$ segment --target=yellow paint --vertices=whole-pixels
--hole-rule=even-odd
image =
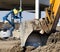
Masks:
[[[54,16],[58,15],[57,14],[58,9],[60,5],[60,0],[55,0],[55,2],[53,8]]]
[[[46,17],[47,15],[50,23],[51,23],[51,18],[49,16],[47,10],[46,12]]]
[[[50,0],[50,4],[54,4],[55,0]]]
[[[60,0],[50,0],[50,6],[52,4],[53,6],[54,18],[57,14],[57,12],[60,6]],[[52,10],[52,9],[51,8],[51,10]]]

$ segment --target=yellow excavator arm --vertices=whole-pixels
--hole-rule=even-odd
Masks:
[[[55,0],[50,0],[50,4],[54,4]]]
[[[44,32],[48,33],[52,31],[56,30],[56,27],[59,20],[60,14],[60,0],[50,0],[50,6],[47,8],[46,8],[45,12],[46,10],[46,16],[44,20],[43,21],[42,23],[41,21],[42,30],[43,28]],[[43,23],[44,23],[44,24],[43,25]]]

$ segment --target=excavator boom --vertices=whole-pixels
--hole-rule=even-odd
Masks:
[[[59,20],[60,12],[60,1],[58,0],[50,0],[50,5],[47,9],[46,7],[46,16],[44,20],[43,19],[44,23],[42,21],[41,23],[42,29],[45,31],[43,32],[50,33],[52,31],[56,30],[56,27]],[[44,26],[44,24],[45,24],[45,25]],[[45,27],[47,28],[44,28]]]

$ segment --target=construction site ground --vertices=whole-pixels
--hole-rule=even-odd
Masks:
[[[20,40],[12,40],[8,39],[10,40],[0,40],[0,52],[21,52],[21,48],[20,43],[21,45]]]
[[[60,32],[58,33],[59,37],[57,36],[59,39],[55,42],[49,43],[51,44],[47,44],[44,46],[40,46],[36,48],[32,46],[22,47],[19,45],[21,44],[20,40],[16,39],[15,40],[13,39],[3,40],[1,41],[0,39],[0,52],[60,52]],[[58,30],[60,28],[59,26]],[[56,34],[55,32],[54,34]]]
[[[60,27],[57,27],[57,29],[59,32],[56,32],[51,35],[54,35],[57,36],[55,37],[57,41],[56,42],[53,42],[49,44],[46,44],[45,46],[40,46],[36,48],[32,46],[28,46],[25,48],[25,52],[60,52],[60,29],[59,29]],[[55,34],[56,34],[56,35]],[[57,38],[56,37],[57,37]]]
[[[27,46],[24,50],[24,48],[20,46],[20,40],[14,40],[16,41],[12,40],[10,41],[0,41],[0,52],[60,52],[60,41],[56,43],[52,43],[48,45],[46,45],[42,47],[40,46],[36,48],[32,46]]]

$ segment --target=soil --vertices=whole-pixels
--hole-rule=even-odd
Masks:
[[[60,52],[60,42],[56,42],[58,43],[54,43],[47,45],[46,45],[42,47],[40,46],[35,49],[31,47],[33,46],[29,46],[29,48],[27,48],[25,52]]]
[[[0,40],[0,52],[21,52],[22,50],[21,46],[19,45],[21,44],[20,41],[21,40]]]
[[[56,33],[52,33],[50,37],[49,36],[48,41],[46,45],[41,47],[42,46],[40,46],[36,48],[35,48],[31,46],[26,47],[26,48],[25,52],[60,52],[60,32],[54,32]],[[54,38],[49,38],[52,37],[53,37]],[[52,36],[52,35],[53,35],[54,36]],[[53,40],[55,41],[52,41]]]
[[[15,39],[3,40],[2,41],[0,40],[0,52],[60,52],[60,33],[57,34],[58,36],[55,35],[54,38],[56,38],[57,41],[51,43],[51,41],[47,44],[45,46],[42,46],[43,47],[40,46],[36,48],[32,46],[27,46],[27,47],[25,47],[25,49],[19,45],[21,44],[20,40],[17,39],[14,40]],[[56,34],[56,33],[55,33]],[[57,38],[56,37],[57,37]],[[49,39],[50,40],[50,39]],[[23,50],[24,50],[24,51]]]
[[[44,46],[40,47],[42,46],[40,46],[36,48],[32,46],[29,46],[25,47],[25,50],[20,46],[21,42],[20,44],[20,40],[10,40],[10,38],[8,42],[8,40],[5,40],[1,41],[0,39],[0,52],[56,52],[60,52],[60,41],[58,41],[55,43],[48,44]],[[25,51],[23,51],[23,50],[24,50]]]

